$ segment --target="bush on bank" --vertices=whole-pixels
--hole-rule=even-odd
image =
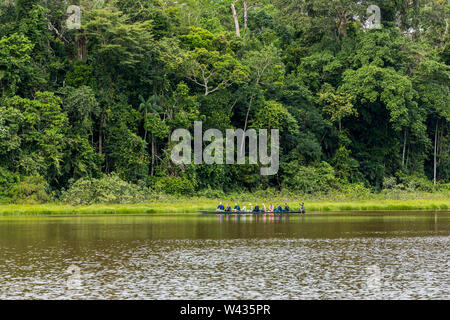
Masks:
[[[266,199],[276,199],[280,201],[345,201],[372,200],[402,200],[425,199],[450,199],[450,184],[441,184],[435,185],[422,177],[399,176],[385,178],[383,182],[383,188],[379,193],[367,187],[362,182],[352,183],[336,179],[331,174],[330,169],[325,166],[318,173],[318,177],[310,177],[308,181],[303,182],[306,188],[300,188],[298,184],[286,185],[280,190],[269,188],[262,190],[225,192],[219,189],[206,188],[196,191],[196,186],[188,179],[181,177],[165,177],[156,179],[152,188],[143,182],[133,184],[123,180],[116,174],[104,175],[99,178],[82,178],[71,183],[68,189],[64,190],[59,194],[50,190],[45,180],[40,176],[28,176],[21,179],[0,172],[0,179],[16,182],[9,188],[0,188],[0,203],[35,204],[53,202],[59,202],[74,205],[109,204],[129,204],[156,201],[168,201],[172,199],[188,199],[195,197],[233,202],[238,201],[260,202]],[[313,181],[318,182],[315,187]]]
[[[122,180],[117,174],[110,174],[97,179],[93,178],[82,178],[73,183],[68,189],[63,191],[60,198],[62,202],[74,205],[85,205],[97,203],[104,203],[125,204],[145,202],[150,197],[150,189],[144,186],[132,184]]]
[[[187,196],[192,196],[195,192],[195,187],[194,183],[185,177],[161,177],[156,181],[155,186],[155,190],[158,192],[171,195],[180,196],[184,195]]]
[[[19,203],[29,204],[38,203],[42,203],[46,202],[50,200],[48,184],[44,178],[38,175],[34,176],[28,176],[23,179],[12,186],[9,192],[9,194],[14,203]]]

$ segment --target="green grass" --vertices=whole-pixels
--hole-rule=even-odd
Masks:
[[[0,215],[50,215],[54,214],[61,215],[105,214],[150,214],[173,213],[196,214],[198,210],[214,210],[220,200],[227,204],[226,200],[221,199],[217,200],[202,198],[191,198],[189,199],[177,199],[163,200],[145,203],[135,204],[99,204],[84,206],[73,206],[65,204],[14,204],[0,205]],[[319,200],[305,201],[305,206],[308,213],[334,212],[337,211],[385,211],[408,210],[450,210],[450,199],[422,199],[400,200],[388,200],[362,200],[340,201],[329,201]],[[284,203],[285,200],[275,199],[263,200],[266,205],[278,203]],[[287,202],[292,209],[297,209],[299,200],[292,200]],[[228,203],[233,206],[235,201],[230,200]],[[248,201],[244,203],[248,206]],[[262,200],[257,203],[261,204]]]

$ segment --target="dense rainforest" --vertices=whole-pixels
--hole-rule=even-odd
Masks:
[[[378,192],[395,188],[430,192],[449,189],[450,176],[449,25],[450,3],[446,0],[179,0],[0,0],[0,197],[9,201],[31,200],[36,201],[69,200],[81,193],[90,194],[111,188],[125,190],[135,202],[157,193],[179,195],[215,195],[263,190],[309,194],[346,190]],[[280,129],[280,168],[276,175],[260,176],[260,164],[230,165],[176,165],[171,160],[171,132],[179,127],[193,131],[194,121],[203,121],[203,129],[254,128]]]

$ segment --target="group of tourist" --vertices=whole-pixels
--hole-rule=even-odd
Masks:
[[[261,208],[256,202],[254,207],[250,202],[248,208],[244,204],[241,208],[237,202],[232,209],[228,203],[225,207],[221,201],[219,205],[215,211],[236,212],[251,212],[258,213],[271,212],[278,213],[289,212],[291,211],[287,203],[284,203],[284,207],[277,203],[274,207],[271,203],[268,207],[262,202]],[[303,201],[299,206],[299,211],[303,213],[305,209]]]

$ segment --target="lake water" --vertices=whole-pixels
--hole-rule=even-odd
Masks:
[[[192,216],[174,215],[118,216],[74,216],[0,217],[0,299],[450,299],[450,212],[381,214],[368,212],[362,216],[348,215],[310,216]]]

